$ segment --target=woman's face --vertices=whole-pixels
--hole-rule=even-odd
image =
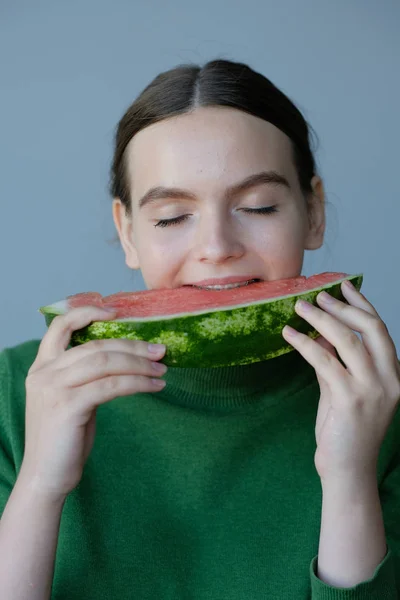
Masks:
[[[207,107],[161,121],[142,130],[132,139],[127,148],[127,163],[132,205],[132,218],[127,218],[124,207],[117,198],[113,204],[113,216],[126,257],[126,264],[133,269],[140,268],[148,289],[173,288],[206,280],[236,276],[245,280],[251,278],[270,280],[298,276],[302,269],[304,249],[317,249],[322,245],[325,223],[323,185],[318,177],[313,177],[312,184],[316,197],[312,198],[312,212],[307,212],[306,200],[301,192],[293,160],[290,139],[272,124],[236,109],[221,107]],[[265,207],[276,211],[264,214],[248,211]],[[253,186],[248,180],[253,177]]]

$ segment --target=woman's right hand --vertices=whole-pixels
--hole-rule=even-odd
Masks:
[[[95,437],[96,407],[117,397],[142,392],[157,392],[165,386],[160,378],[168,368],[161,363],[156,363],[165,355],[165,345],[153,354],[147,342],[118,339],[95,340],[67,350],[72,332],[88,325],[93,321],[113,319],[117,315],[97,307],[87,306],[73,309],[67,313],[54,318],[41,342],[36,359],[29,370],[26,381],[25,450],[20,475],[40,493],[51,499],[64,500],[80,481],[85,463],[92,449]]]

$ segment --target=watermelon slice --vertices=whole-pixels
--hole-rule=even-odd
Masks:
[[[293,310],[297,299],[301,297],[316,305],[316,297],[320,291],[325,290],[333,296],[345,301],[341,291],[342,280],[349,279],[359,291],[363,280],[363,274],[349,275],[345,273],[325,272],[308,278],[304,276],[279,280],[255,282],[243,287],[224,290],[204,290],[192,287],[184,287],[133,292],[121,292],[104,297],[96,292],[79,293],[59,302],[40,308],[48,327],[55,316],[84,305],[111,306],[117,309],[116,319],[109,321],[96,321],[72,334],[71,345],[75,346],[94,339],[117,338],[144,340],[148,342],[165,344],[167,348],[163,361],[167,366],[186,367],[212,367],[242,365],[265,360],[290,352],[293,348],[282,336],[282,328],[288,324],[313,338],[320,335]]]

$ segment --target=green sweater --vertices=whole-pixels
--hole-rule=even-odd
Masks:
[[[400,410],[390,427],[381,450],[377,474],[387,536],[388,552],[371,579],[349,589],[333,588],[316,577],[322,500],[321,484],[314,465],[315,442],[314,429],[320,392],[313,368],[295,351],[278,358],[249,366],[208,369],[169,369],[165,377],[167,385],[160,393],[121,397],[98,407],[96,440],[79,485],[67,498],[62,515],[56,559],[52,600],[334,600],[400,600]],[[36,356],[40,340],[34,340],[0,351],[0,516],[5,506],[21,466],[24,444],[25,375]]]

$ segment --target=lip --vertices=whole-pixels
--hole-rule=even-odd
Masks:
[[[184,284],[189,286],[193,285],[196,286],[219,285],[224,285],[238,283],[244,283],[251,280],[256,279],[263,279],[256,275],[241,275],[237,276],[230,276],[222,278],[216,278],[206,279],[201,281]]]

